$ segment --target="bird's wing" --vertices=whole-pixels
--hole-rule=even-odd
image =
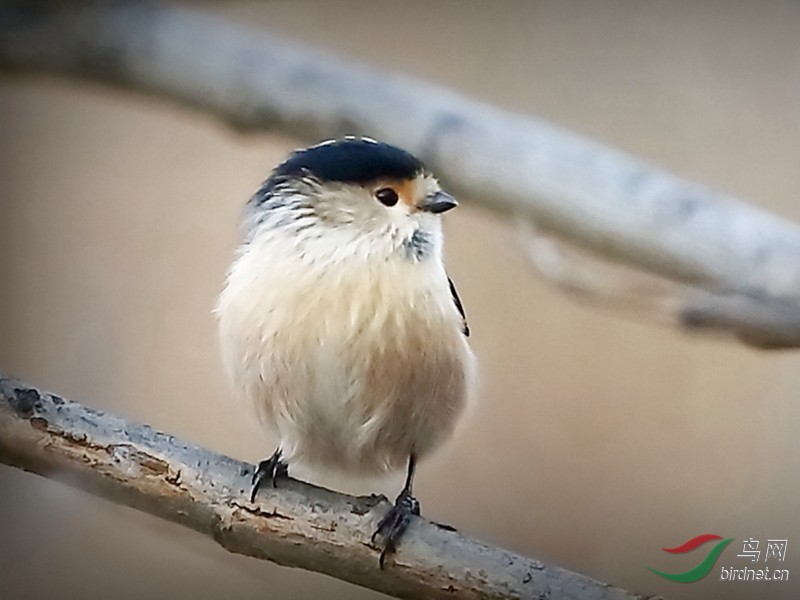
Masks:
[[[467,337],[469,337],[470,331],[467,321],[464,309],[455,286],[451,278],[448,277],[448,279],[451,295],[456,307],[462,318],[462,333]]]

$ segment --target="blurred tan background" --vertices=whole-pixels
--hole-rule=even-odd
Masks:
[[[694,338],[574,303],[534,277],[503,223],[466,200],[446,220],[448,267],[466,306],[484,378],[482,401],[450,445],[420,467],[417,489],[426,517],[452,524],[468,534],[636,591],[679,599],[800,598],[800,357],[796,352],[765,353],[717,340]],[[0,370],[77,400],[142,421],[218,451],[255,462],[273,450],[230,400],[219,365],[212,308],[237,240],[236,219],[243,203],[278,160],[305,141],[274,135],[236,135],[209,118],[148,98],[54,78],[0,78]],[[800,5],[796,2],[462,2],[316,1],[194,4],[301,41],[440,83],[510,110],[535,114],[800,222],[798,167],[800,141]],[[228,554],[203,536],[28,474],[0,466],[0,594],[4,598],[371,598],[379,595],[332,579]],[[785,567],[793,578],[788,582],[719,582],[719,566],[748,566],[735,556],[745,538],[789,538]],[[693,568],[706,550],[674,557],[660,551],[706,531],[737,538],[705,580],[690,585],[665,582],[643,568],[646,564],[672,572]],[[395,495],[398,481],[388,481],[380,491]]]

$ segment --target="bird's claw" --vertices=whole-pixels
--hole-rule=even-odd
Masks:
[[[279,448],[271,457],[260,462],[254,472],[252,478],[252,489],[250,499],[250,503],[254,502],[258,491],[266,479],[270,480],[273,487],[277,487],[276,479],[288,476],[288,465],[281,460],[281,452]]]
[[[386,556],[395,551],[397,542],[410,524],[411,516],[420,516],[420,506],[418,500],[404,489],[398,496],[395,503],[379,522],[377,528],[370,538],[373,544],[379,536],[384,539],[384,545],[379,558],[379,565],[383,570]]]

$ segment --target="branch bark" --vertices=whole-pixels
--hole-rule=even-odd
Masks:
[[[600,307],[613,309],[627,316],[673,327],[677,326],[689,332],[696,332],[732,335],[747,345],[767,350],[794,348],[800,339],[800,302],[793,298],[767,296],[755,290],[735,292],[712,291],[617,263],[604,261],[574,245],[566,244],[554,237],[539,234],[533,228],[524,226],[520,232],[521,241],[530,263],[541,277],[567,294]]]
[[[32,3],[0,0],[0,66],[8,70],[54,72],[103,82],[169,99],[208,113],[243,131],[277,129],[311,140],[348,133],[361,133],[392,141],[419,155],[453,191],[493,210],[531,220],[542,231],[560,236],[602,255],[706,290],[704,313],[725,313],[725,319],[705,319],[705,327],[724,329],[765,346],[800,347],[800,227],[703,186],[684,181],[656,167],[533,118],[507,113],[429,84],[337,58],[191,10],[126,2]],[[729,297],[739,294],[754,306],[766,300],[756,311],[728,311]],[[753,312],[769,312],[770,318],[748,321]],[[771,313],[775,298],[787,310]],[[684,323],[697,311],[689,304]],[[716,294],[721,306],[709,308]]]
[[[566,570],[550,566],[471,539],[416,517],[385,570],[378,569],[378,551],[370,542],[370,535],[389,504],[383,496],[348,496],[294,480],[260,490],[256,503],[249,503],[248,492],[253,466],[187,443],[168,435],[53,395],[0,375],[0,462],[64,482],[94,494],[180,524],[213,538],[229,551],[319,572],[401,598],[544,598],[578,600],[635,600],[643,597]]]

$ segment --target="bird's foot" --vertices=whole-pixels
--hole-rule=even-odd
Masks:
[[[277,487],[276,480],[281,477],[288,477],[288,465],[281,460],[281,450],[277,449],[271,457],[260,462],[254,472],[252,479],[252,489],[250,499],[251,503],[255,501],[256,496],[259,489],[266,480],[271,481],[272,487]]]
[[[379,566],[383,569],[386,556],[395,551],[397,543],[409,525],[412,516],[420,516],[420,506],[418,500],[414,497],[407,490],[403,490],[397,497],[394,505],[382,518],[378,524],[376,531],[371,535],[371,540],[374,544],[378,537],[383,538],[384,545],[379,558]]]

